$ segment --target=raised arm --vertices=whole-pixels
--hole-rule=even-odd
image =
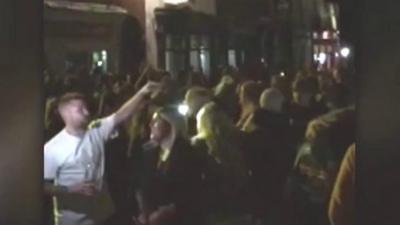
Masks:
[[[128,119],[134,114],[142,109],[145,102],[147,98],[148,97],[153,93],[161,88],[161,84],[154,82],[148,82],[144,87],[140,89],[137,93],[119,108],[115,114],[114,119],[114,125],[116,126],[120,124]]]

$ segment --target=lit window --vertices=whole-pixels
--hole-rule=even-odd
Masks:
[[[324,40],[325,39],[328,39],[329,37],[329,32],[328,31],[324,31],[322,36]]]

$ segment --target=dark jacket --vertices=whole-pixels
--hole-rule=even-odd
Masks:
[[[198,159],[189,142],[183,139],[178,138],[173,146],[169,157],[166,162],[159,165],[160,148],[153,148],[144,151],[143,158],[143,162],[141,171],[140,184],[138,190],[143,200],[144,205],[146,212],[152,212],[161,206],[165,206],[171,204],[175,204],[177,212],[177,216],[172,224],[190,224],[201,221],[201,172]]]
[[[322,111],[321,111],[317,105],[317,103],[313,101],[313,102],[310,107],[304,107],[300,105],[293,103],[289,104],[288,109],[287,109],[291,119],[292,128],[294,137],[294,141],[298,144],[300,144],[303,140],[306,129],[309,122],[319,116],[324,112]]]
[[[294,159],[294,153],[291,139],[289,119],[289,115],[259,109],[254,114],[252,119],[256,129],[246,134],[247,141],[244,150],[246,153],[248,165],[252,172],[252,187],[254,195],[254,206],[258,213],[264,213],[277,205],[281,200],[283,187]]]

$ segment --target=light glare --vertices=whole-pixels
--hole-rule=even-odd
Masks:
[[[350,54],[350,49],[347,47],[345,47],[341,49],[340,52],[341,56],[345,58],[347,58]]]
[[[178,111],[181,115],[186,116],[188,114],[189,110],[189,109],[188,105],[182,104],[178,106]]]

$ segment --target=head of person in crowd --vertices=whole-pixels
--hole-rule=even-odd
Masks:
[[[285,96],[283,95],[281,91],[275,88],[268,88],[263,91],[260,98],[260,107],[265,110],[277,113],[281,113],[283,112],[283,108],[285,101]]]
[[[286,74],[279,74],[271,77],[271,82],[270,80],[271,85],[269,85],[273,88],[280,90],[283,95],[288,99],[292,98],[291,97],[291,93],[290,92],[291,88],[290,86],[290,82]]]
[[[272,130],[276,131],[276,128],[286,128],[288,123],[288,118],[284,111],[285,97],[278,89],[274,88],[268,88],[263,91],[260,97],[260,109],[256,110],[253,114],[250,115],[243,125],[242,130],[246,132],[251,132],[258,129],[258,130],[263,129]]]
[[[115,80],[112,86],[112,90],[113,94],[118,95],[120,94],[122,90],[120,89],[122,89],[122,85],[120,81],[119,80]]]
[[[237,85],[237,83],[233,76],[228,75],[224,75],[221,79],[217,86],[214,89],[214,99],[217,103],[227,114],[227,115],[235,120],[240,112],[239,102],[238,97],[236,93]]]
[[[230,166],[240,170],[243,169],[242,160],[239,144],[240,139],[239,136],[239,130],[235,126],[232,120],[227,116],[225,112],[220,109],[216,103],[212,102],[209,103],[200,110],[196,117],[197,123],[197,135],[193,139],[193,141],[204,140],[207,146],[208,155],[212,156],[217,162],[223,165]]]
[[[317,91],[315,84],[312,79],[306,78],[301,78],[294,81],[292,87],[292,93],[293,103],[299,105],[303,107],[310,107],[312,103],[315,98]]]
[[[198,112],[203,106],[211,101],[212,101],[212,92],[206,88],[198,86],[194,86],[187,91],[185,95],[184,104],[186,104],[187,105],[189,109],[188,114],[189,117],[195,117]]]
[[[60,115],[64,122],[66,129],[72,132],[77,132],[86,130],[86,128],[90,120],[90,115],[87,103],[87,100],[85,96],[79,93],[67,93],[61,97],[58,101],[58,111]]]
[[[154,113],[150,124],[151,131],[150,136],[150,140],[158,145],[169,145],[170,148],[178,138],[188,139],[187,136],[187,126],[186,122],[184,118],[178,111],[176,107],[172,106],[167,106],[159,109]]]
[[[326,74],[320,74],[318,77],[319,91],[322,96],[324,96],[329,90],[332,86],[334,82],[333,78],[328,74],[324,73]]]
[[[246,81],[240,86],[239,91],[239,104],[241,108],[241,115],[239,120],[237,124],[238,127],[242,127],[242,126],[250,115],[256,111],[259,107],[259,98],[262,90],[262,86],[261,84],[254,81]]]
[[[262,91],[262,88],[261,84],[254,81],[246,81],[240,86],[239,95],[239,102],[242,107],[246,107],[249,106],[254,107],[258,107],[259,99],[260,95]]]

